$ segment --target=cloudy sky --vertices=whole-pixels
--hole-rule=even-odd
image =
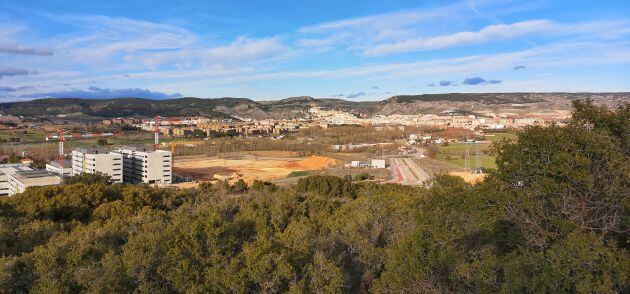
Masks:
[[[336,97],[352,100],[378,100],[399,94],[468,92],[565,91],[630,91],[630,1],[553,1],[543,0],[393,1],[371,0],[349,1],[251,1],[237,0],[189,1],[185,4],[172,4],[178,1],[118,1],[2,0],[0,4],[0,101],[12,101],[48,97],[85,97],[89,98],[142,97],[159,99],[183,96],[210,97],[247,97],[255,99],[276,99],[294,96]]]

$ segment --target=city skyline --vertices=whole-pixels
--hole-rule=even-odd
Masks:
[[[629,91],[630,36],[629,3],[621,1],[594,3],[587,1],[490,1],[432,1],[419,5],[413,1],[376,1],[297,3],[286,1],[255,3],[232,1],[199,2],[182,6],[168,5],[164,2],[85,1],[71,4],[60,1],[4,1],[0,6],[0,102],[46,98],[71,97],[96,98],[133,97],[160,99],[190,96],[209,98],[220,97],[244,97],[262,100],[304,95],[352,100],[380,100],[399,94],[470,92]]]

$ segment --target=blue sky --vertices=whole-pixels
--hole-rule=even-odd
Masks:
[[[118,1],[58,1],[5,0],[0,2],[0,101],[12,101],[48,97],[83,97],[94,98],[127,97],[165,98],[182,96],[211,97],[245,97],[261,100],[296,96],[333,97],[351,100],[380,100],[399,94],[468,92],[630,91],[630,1],[551,1],[541,0],[519,1],[479,0],[457,1],[391,1],[373,0],[351,1],[184,1]]]

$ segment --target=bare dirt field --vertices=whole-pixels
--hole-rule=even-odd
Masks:
[[[460,172],[452,171],[454,172],[449,172],[449,174],[454,176],[458,176],[464,179],[467,183],[471,183],[472,184],[480,182],[484,180],[487,175],[488,174],[475,174],[468,172]]]
[[[174,165],[174,173],[182,177],[189,177],[195,180],[227,179],[231,180],[242,179],[249,183],[255,180],[262,180],[266,181],[284,178],[292,172],[296,171],[315,170],[323,169],[337,164],[337,160],[331,158],[319,156],[312,156],[300,159],[290,158],[276,158],[266,155],[270,157],[262,157],[247,155],[235,157],[192,157],[183,159],[175,160]]]
[[[222,155],[233,156],[239,156],[248,155],[260,157],[282,158],[284,159],[288,158],[299,157],[298,152],[288,151],[242,151],[238,152],[225,153]]]

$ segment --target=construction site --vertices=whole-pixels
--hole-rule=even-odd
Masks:
[[[174,162],[173,173],[186,182],[198,183],[203,181],[220,180],[236,181],[241,179],[250,184],[253,180],[269,181],[285,178],[294,172],[321,170],[336,166],[338,163],[337,159],[321,156],[295,157],[281,157],[285,152],[278,152],[278,154],[267,152],[267,156],[263,156],[241,153],[223,154],[219,156],[198,156],[178,157]],[[189,186],[192,184],[183,184]]]

